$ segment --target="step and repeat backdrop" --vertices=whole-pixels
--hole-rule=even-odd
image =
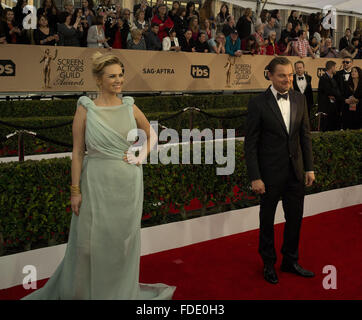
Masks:
[[[245,55],[241,57],[232,57],[226,54],[174,52],[127,50],[115,50],[69,47],[40,46],[28,45],[2,45],[0,52],[0,92],[61,92],[98,91],[92,73],[92,54],[97,51],[104,52],[110,52],[118,56],[124,65],[125,73],[125,80],[123,91],[135,92],[170,91],[184,91],[182,92],[237,90],[245,91],[266,89],[270,83],[267,79],[265,68],[273,56],[255,56]],[[318,88],[318,78],[323,74],[326,60],[336,60],[338,69],[342,68],[342,59],[304,58],[306,70],[313,80],[312,84],[313,88]],[[297,57],[288,57],[293,63],[301,59]],[[355,60],[354,64],[362,67],[362,60]]]

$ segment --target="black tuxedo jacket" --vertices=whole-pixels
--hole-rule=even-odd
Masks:
[[[343,102],[343,98],[338,85],[336,79],[329,77],[326,73],[321,76],[319,81],[318,90],[318,111],[323,112],[327,114],[331,112],[334,113],[339,111],[340,106]],[[337,99],[335,103],[331,103],[328,96],[333,96]]]
[[[309,111],[314,104],[313,93],[311,82],[312,81],[312,77],[306,74],[304,74],[307,84],[304,94],[306,96],[307,102],[308,107]],[[300,92],[300,90],[297,84],[297,76],[298,75],[294,74],[293,79],[293,84],[294,90]]]
[[[345,75],[347,72],[343,69],[338,71],[337,71],[334,77],[334,78],[336,81],[341,95],[344,96],[346,91],[348,91],[348,81],[345,80]]]
[[[304,182],[304,171],[313,171],[313,157],[307,104],[305,96],[300,93],[293,90],[289,90],[290,102],[290,129],[288,134],[280,109],[274,96],[270,88],[263,93],[250,99],[248,106],[248,113],[246,125],[246,133],[244,146],[247,169],[250,180],[262,179],[266,185],[278,185],[284,183],[289,173],[289,164],[291,161],[295,174],[299,181]]]

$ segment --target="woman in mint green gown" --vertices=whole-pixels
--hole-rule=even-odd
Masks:
[[[140,232],[143,203],[143,174],[142,163],[152,147],[149,137],[154,132],[144,115],[135,105],[133,97],[123,97],[121,101],[117,96],[123,84],[123,66],[115,55],[107,54],[103,55],[97,52],[94,57],[93,73],[96,77],[100,92],[95,102],[85,96],[79,98],[73,124],[72,185],[79,185],[81,194],[72,196],[72,206],[73,212],[65,255],[57,269],[44,286],[23,298],[30,299],[171,299],[176,288],[163,284],[139,284],[140,248]],[[131,129],[143,129],[147,135],[147,141],[144,145],[139,158],[131,155],[127,151],[134,141],[136,134],[132,134],[128,142],[127,137]],[[82,156],[84,143],[87,147],[88,155]]]

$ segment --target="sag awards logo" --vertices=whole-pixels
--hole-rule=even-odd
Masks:
[[[240,85],[250,83],[251,69],[251,64],[237,64],[236,61],[236,57],[229,56],[227,62],[224,67],[226,70],[226,87],[228,87]],[[234,71],[233,73],[235,80],[231,83],[232,70]]]
[[[11,60],[0,60],[0,75],[1,77],[10,76],[15,76],[15,63]]]
[[[80,86],[84,85],[84,81],[83,74],[85,67],[83,59],[72,59],[58,58],[58,50],[51,51],[50,49],[46,49],[40,61],[41,64],[43,64],[42,70],[43,74],[43,88],[51,88],[53,84],[53,86]],[[51,86],[51,74],[55,68],[55,74],[54,79]]]

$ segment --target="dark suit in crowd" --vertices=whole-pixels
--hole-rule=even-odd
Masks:
[[[318,111],[327,114],[327,116],[321,116],[321,131],[330,131],[339,130],[341,125],[341,116],[340,118],[341,110],[341,105],[343,102],[343,98],[336,80],[332,77],[331,77],[325,72],[321,77],[319,81],[318,90]],[[336,97],[334,102],[328,97],[331,96]]]

